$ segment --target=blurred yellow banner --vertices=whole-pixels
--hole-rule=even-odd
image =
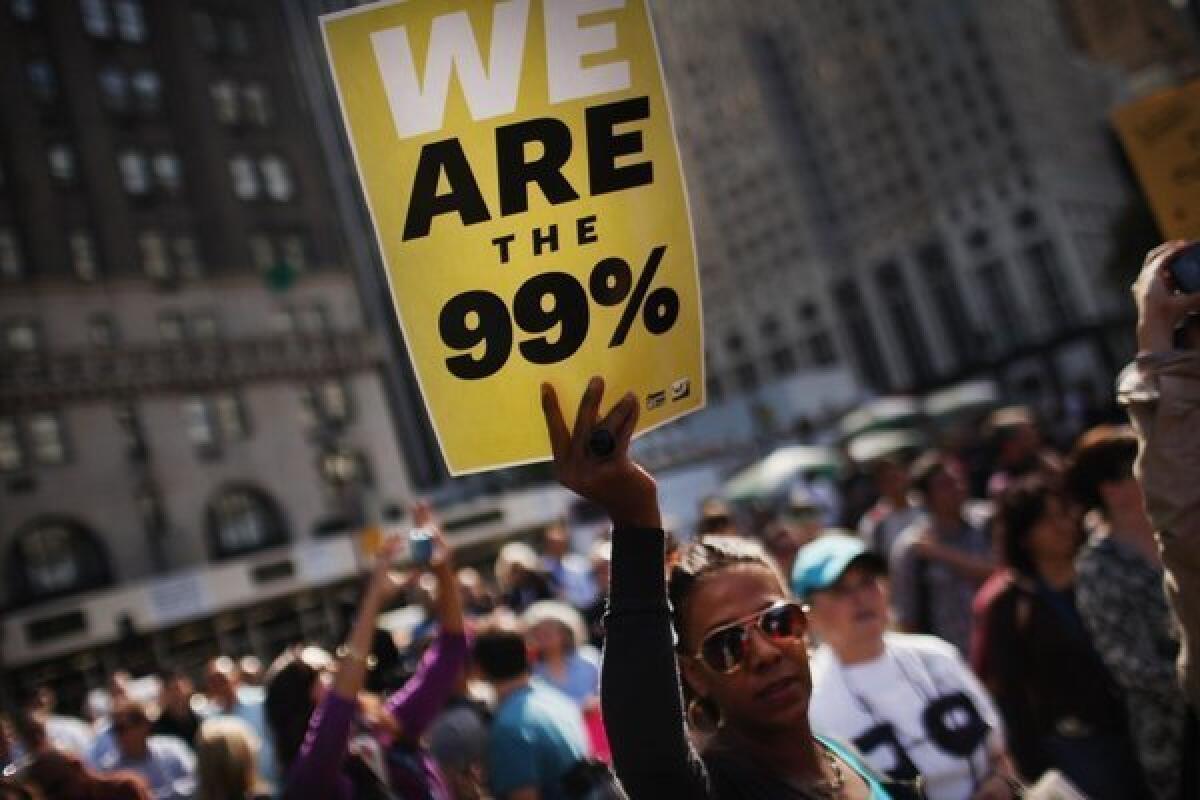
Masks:
[[[448,467],[453,475],[542,460],[550,455],[539,403],[540,382],[555,384],[568,416],[592,373],[606,377],[609,404],[630,389],[640,398],[642,432],[704,405],[702,323],[695,256],[684,185],[646,0],[410,0],[380,3],[321,18],[325,41],[360,179],[389,276],[392,297]]]
[[[1114,112],[1114,122],[1154,212],[1164,239],[1200,239],[1200,79],[1182,87],[1161,92],[1121,107]]]

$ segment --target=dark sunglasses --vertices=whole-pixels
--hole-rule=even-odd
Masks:
[[[745,659],[753,627],[757,627],[769,640],[776,643],[795,640],[803,637],[807,629],[807,617],[802,607],[794,602],[782,601],[769,607],[715,629],[705,637],[698,652],[691,656],[720,674],[731,674],[741,667]]]

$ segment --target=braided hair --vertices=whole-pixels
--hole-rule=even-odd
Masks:
[[[687,546],[677,564],[672,568],[668,578],[668,593],[676,635],[677,649],[680,653],[686,652],[682,633],[685,610],[694,589],[705,577],[727,569],[746,566],[757,566],[769,570],[779,581],[781,587],[787,586],[780,573],[778,567],[759,542],[733,535],[709,535]],[[717,710],[711,707],[711,701],[696,694],[686,680],[682,680],[684,706],[688,707],[698,702],[707,716],[715,718]]]

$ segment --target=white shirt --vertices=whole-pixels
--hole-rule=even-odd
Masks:
[[[928,800],[963,800],[970,797],[980,782],[992,771],[989,749],[1000,750],[1004,740],[1000,718],[989,696],[951,644],[932,636],[886,633],[884,654],[874,661],[842,666],[828,645],[819,646],[812,658],[813,691],[809,711],[813,732],[853,744],[876,770],[903,780],[905,759],[924,777]]]

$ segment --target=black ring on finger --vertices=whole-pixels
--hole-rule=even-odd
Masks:
[[[598,458],[605,458],[611,455],[615,450],[616,441],[614,435],[607,428],[599,427],[592,430],[589,436],[588,443],[588,449],[591,454]]]

